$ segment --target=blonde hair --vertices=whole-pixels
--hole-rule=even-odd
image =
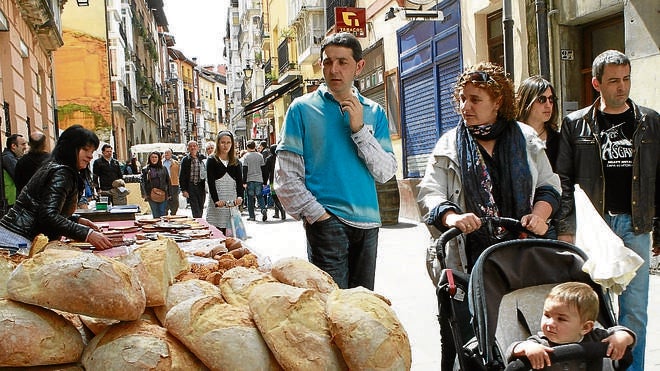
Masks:
[[[580,282],[567,282],[554,286],[547,296],[545,301],[549,300],[568,305],[568,306],[576,308],[580,316],[581,322],[592,321],[596,321],[599,309],[599,299],[597,294],[592,287],[587,284]]]

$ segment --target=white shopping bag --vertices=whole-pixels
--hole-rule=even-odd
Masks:
[[[634,277],[638,268],[643,264],[642,258],[632,250],[626,247],[621,239],[609,227],[593,206],[591,202],[579,185],[575,185],[574,197],[575,201],[576,225],[575,245],[580,248],[589,256],[582,269],[591,276],[592,280],[609,289],[619,296]]]

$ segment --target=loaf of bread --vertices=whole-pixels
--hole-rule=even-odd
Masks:
[[[220,280],[219,286],[226,302],[230,304],[247,306],[249,295],[253,288],[266,282],[277,282],[277,280],[270,275],[253,268],[247,268],[239,266],[231,269],[225,272]]]
[[[123,322],[109,327],[100,334],[93,338],[84,351],[81,361],[86,370],[122,371],[135,370],[206,370],[205,366],[182,344],[162,327],[142,320]]]
[[[212,370],[240,371],[263,370],[280,370],[280,367],[268,348],[252,319],[248,308],[244,306],[236,306],[225,303],[216,297],[205,296],[190,299],[182,302],[173,307],[167,314],[165,322],[165,327],[194,353]]]
[[[280,365],[287,370],[343,370],[347,368],[339,350],[332,341],[327,319],[325,313],[325,304],[314,290],[300,288],[277,282],[271,282],[255,286],[249,297],[249,307],[253,314],[253,318],[263,337]]]
[[[46,249],[46,250],[20,263],[12,273],[7,283],[7,294],[10,299],[49,308],[96,317],[128,321],[138,319],[145,308],[146,300],[143,288],[135,272],[123,263],[90,253],[70,250]]]
[[[0,322],[0,367],[21,367],[60,364],[76,362],[80,359],[84,346],[82,338],[75,326],[61,316],[48,309],[7,299],[0,299],[0,311],[2,318]]]
[[[166,300],[164,306],[155,307],[153,308],[157,317],[161,323],[165,322],[166,315],[169,310],[181,302],[193,298],[205,296],[210,296],[215,297],[224,302],[220,288],[206,281],[194,279],[173,283],[168,289]]]
[[[17,264],[12,261],[7,254],[3,253],[0,256],[0,298],[7,298],[7,288],[6,284],[10,275],[15,268]]]
[[[309,261],[294,257],[287,257],[279,260],[273,264],[271,271],[271,275],[279,281],[296,287],[312,289],[319,292],[324,301],[328,294],[338,288],[338,286],[330,275],[313,264]]]
[[[160,306],[164,305],[169,286],[174,282],[174,278],[179,274],[190,270],[190,266],[184,253],[173,240],[168,238],[147,242],[127,255],[119,258],[118,259],[136,271],[140,281],[145,291],[147,307]]]
[[[388,300],[381,296],[365,288],[360,287],[352,289],[342,289],[336,290],[328,296],[326,307],[331,333],[334,341],[341,350],[344,359],[350,370],[409,370],[411,366],[411,349],[408,335],[392,309]]]

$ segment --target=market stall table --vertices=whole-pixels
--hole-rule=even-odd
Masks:
[[[84,209],[77,209],[75,213],[93,222],[120,221],[134,221],[136,213],[140,213],[140,207],[137,205],[125,205],[121,206],[117,206],[113,207],[108,210]]]

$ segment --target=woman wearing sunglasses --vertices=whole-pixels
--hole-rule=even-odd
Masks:
[[[559,141],[558,125],[557,124],[558,114],[557,99],[554,88],[549,82],[540,76],[531,76],[523,81],[518,89],[517,95],[519,109],[517,115],[518,120],[534,128],[539,138],[545,142],[546,146],[546,153],[554,170],[558,151]]]
[[[438,141],[429,159],[420,187],[418,202],[421,209],[426,211],[425,222],[443,232],[452,227],[460,229],[464,234],[447,243],[446,262],[448,267],[469,273],[480,254],[492,244],[517,237],[513,234],[500,229],[481,228],[481,217],[495,216],[519,219],[524,227],[538,235],[545,235],[548,230],[547,222],[559,205],[560,183],[558,176],[554,174],[545,152],[543,143],[532,128],[516,121],[517,108],[512,82],[507,78],[502,67],[486,62],[468,68],[460,75],[454,88],[453,98],[461,117],[457,127],[445,133]],[[441,333],[442,370],[451,370],[454,362],[455,352],[448,320],[440,313]],[[437,231],[430,229],[434,236]]]

